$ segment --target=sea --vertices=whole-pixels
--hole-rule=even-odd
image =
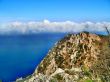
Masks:
[[[0,81],[5,82],[12,82],[21,77],[25,77],[33,73],[37,66],[47,54],[50,49],[55,45],[55,43],[65,36],[67,34],[61,33],[41,33],[37,34],[19,34],[15,35],[17,34],[5,35],[0,35]]]

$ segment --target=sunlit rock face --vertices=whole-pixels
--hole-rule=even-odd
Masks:
[[[85,32],[81,32],[83,33],[75,34],[69,34],[55,44],[55,46],[51,49],[47,55],[38,66],[33,74],[21,80],[19,79],[16,81],[31,82],[93,82],[110,82],[110,52],[109,41],[108,36],[105,36],[93,34]]]

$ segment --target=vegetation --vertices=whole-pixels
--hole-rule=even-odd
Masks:
[[[65,37],[64,39],[60,40],[44,59],[39,65],[35,74],[38,74],[37,76],[38,76],[37,78],[44,80],[44,81],[48,79],[49,81],[50,82],[65,82],[65,80],[71,82],[110,82],[110,47],[108,47],[109,41],[108,42],[108,37],[104,36],[94,35],[96,34],[91,34],[84,32],[86,33],[81,33],[73,35],[72,34]],[[38,80],[35,82],[39,82]],[[40,72],[41,75],[39,75]],[[60,69],[62,70],[57,70]]]

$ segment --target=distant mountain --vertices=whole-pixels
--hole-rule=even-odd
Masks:
[[[110,82],[110,50],[108,36],[105,36],[93,34],[86,32],[82,32],[78,34],[69,34],[63,38],[63,39],[56,43],[54,47],[51,49],[47,55],[38,66],[33,74],[25,78],[21,79],[17,79],[17,82],[54,82]]]

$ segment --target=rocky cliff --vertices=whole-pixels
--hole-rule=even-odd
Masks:
[[[66,36],[61,40],[55,44],[55,46],[51,49],[47,55],[38,66],[33,74],[21,80],[17,80],[17,82],[54,82],[110,82],[110,50],[108,36],[103,36],[89,33],[85,32],[81,32],[83,33],[75,34],[70,34]]]

